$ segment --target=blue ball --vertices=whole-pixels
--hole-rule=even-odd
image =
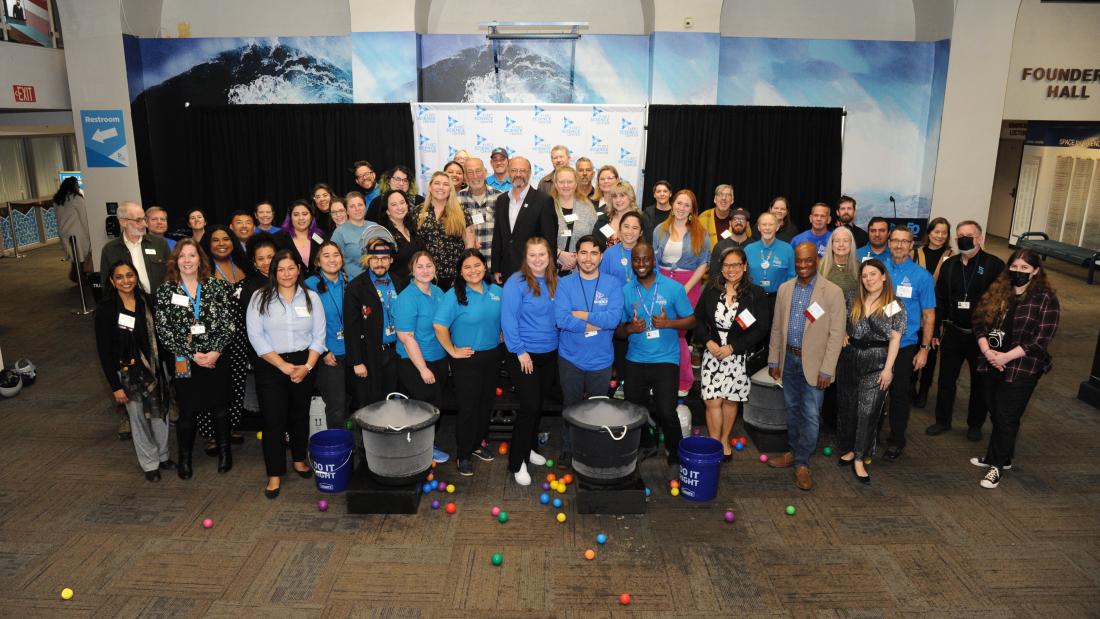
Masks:
[[[541,504],[545,505],[550,503],[550,498],[548,494],[544,493],[540,495],[539,500]]]
[[[554,498],[552,504],[554,508],[558,508],[562,507],[563,503],[561,499],[559,498]]]
[[[425,493],[429,493],[434,490],[434,484],[427,482],[422,485],[422,491]]]
[[[744,444],[740,442],[736,442],[738,443],[735,443],[735,450],[738,451],[743,451],[744,447]]]
[[[596,536],[596,539],[597,543],[602,545],[606,543],[607,539],[607,535],[601,533]]]
[[[651,495],[651,489],[648,487],[646,487],[645,490],[645,495],[646,497],[650,497]]]

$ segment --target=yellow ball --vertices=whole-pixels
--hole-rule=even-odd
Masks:
[[[565,513],[558,513],[556,517],[556,518],[559,523],[563,523],[566,521],[567,517]]]
[[[672,488],[670,492],[673,497],[677,496],[681,493],[680,492],[679,488]]]
[[[63,600],[69,600],[73,598],[74,593],[71,588],[63,588],[60,595]]]
[[[446,487],[446,492],[452,494],[455,492],[455,486],[452,484],[448,484]]]
[[[567,489],[567,486],[563,483],[559,483],[556,489],[558,493],[565,493]]]
[[[258,431],[256,434],[257,441],[258,440],[262,440],[262,431]]]

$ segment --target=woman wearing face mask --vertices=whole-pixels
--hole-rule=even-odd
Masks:
[[[331,429],[345,428],[348,416],[347,399],[347,371],[345,361],[345,346],[343,308],[343,301],[348,279],[344,271],[344,259],[339,247],[333,241],[326,241],[320,246],[314,267],[315,273],[304,280],[305,286],[320,297],[326,321],[325,351],[315,371],[315,384],[326,405],[327,427]]]
[[[576,170],[568,165],[556,169],[551,196],[554,200],[558,227],[557,250],[557,262],[559,274],[564,276],[577,268],[576,241],[580,238],[591,233],[597,217],[594,209],[588,199],[576,195],[577,175]]]
[[[985,488],[997,488],[1005,471],[1011,469],[1020,421],[1041,376],[1052,369],[1052,359],[1047,349],[1057,329],[1060,318],[1060,303],[1042,268],[1041,256],[1028,249],[1018,249],[1009,257],[1007,270],[1002,273],[983,296],[974,313],[974,331],[981,356],[978,369],[983,375],[982,383],[992,423],[992,431],[985,457],[970,459],[973,465],[989,469],[979,484]]]
[[[673,192],[670,183],[664,180],[658,180],[653,187],[653,193],[654,203],[647,206],[642,210],[647,219],[655,226],[664,222],[670,216],[672,207],[670,201]]]
[[[331,207],[332,191],[330,187],[325,183],[318,183],[313,188],[312,192],[313,210],[318,227],[322,232],[322,236],[329,237],[335,228],[333,224],[330,211]]]
[[[788,201],[784,196],[773,197],[768,210],[775,216],[778,223],[778,227],[774,237],[789,244],[796,235],[800,232],[798,228],[791,220]]]
[[[837,423],[838,465],[852,467],[854,475],[864,484],[870,483],[865,460],[873,454],[879,423],[888,390],[892,381],[893,367],[906,326],[906,314],[903,304],[894,296],[894,287],[884,264],[873,258],[862,263],[859,268],[860,285],[858,297],[850,308],[847,329],[848,344],[843,348],[838,375],[840,383],[838,396],[839,406]]]
[[[150,483],[160,481],[160,470],[173,470],[176,464],[170,460],[168,445],[169,432],[168,415],[168,380],[164,373],[154,331],[155,327],[151,304],[139,285],[136,270],[129,261],[119,261],[112,265],[106,275],[111,283],[105,290],[105,298],[98,305],[95,320],[96,345],[102,369],[113,394],[114,402],[126,408],[139,465]]]
[[[296,200],[291,206],[280,230],[290,239],[290,249],[299,261],[299,265],[305,270],[309,268],[320,244],[325,240],[315,222],[311,208],[305,200]]]
[[[914,261],[932,274],[934,280],[938,282],[941,267],[954,253],[949,240],[950,234],[950,223],[944,217],[936,217],[928,223],[924,236],[919,244],[914,250]],[[911,379],[911,393],[914,407],[923,408],[927,402],[927,395],[931,385],[937,361],[938,349],[934,347],[929,352],[925,366],[918,372],[913,373]]]

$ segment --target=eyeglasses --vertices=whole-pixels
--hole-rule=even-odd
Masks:
[[[401,182],[405,183],[409,182],[409,179],[405,177],[398,177],[394,176],[396,177],[391,177],[390,181],[393,182]]]
[[[355,177],[356,179],[360,179],[372,177],[376,176],[376,173],[372,171],[373,172],[368,172],[360,174],[357,174]]]
[[[908,245],[914,242],[910,239],[890,239],[889,242],[891,244]]]
[[[741,269],[745,267],[745,263],[741,262],[736,263],[723,263],[722,266],[723,269]]]
[[[747,219],[744,217],[737,216],[739,217],[736,217],[732,218],[732,221],[737,222],[747,223]]]

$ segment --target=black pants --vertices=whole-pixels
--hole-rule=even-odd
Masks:
[[[435,378],[435,382],[431,385],[424,382],[419,371],[410,359],[401,359],[398,363],[398,371],[399,379],[405,390],[405,394],[411,399],[428,403],[441,409],[443,388],[446,383],[448,376],[447,357],[434,361],[425,361]]]
[[[289,433],[292,461],[303,462],[307,459],[309,431],[309,410],[314,381],[314,376],[312,372],[299,383],[293,383],[290,378],[262,358],[256,366],[256,381],[263,419],[262,443],[266,468],[268,477],[283,476],[287,473],[285,436]],[[308,359],[309,350],[280,354],[282,360],[295,365],[305,364]]]
[[[672,363],[645,364],[627,361],[626,373],[625,400],[648,409],[650,401],[649,389],[653,391],[652,399],[658,424],[664,433],[667,452],[667,461],[671,464],[678,463],[678,444],[682,438],[682,431],[676,412],[677,393],[679,384],[679,365]]]
[[[941,340],[941,360],[935,411],[936,423],[951,428],[956,394],[956,384],[964,359],[968,365],[970,378],[970,389],[967,420],[968,427],[980,429],[986,421],[987,413],[987,406],[982,383],[985,377],[977,371],[979,351],[976,339],[972,334],[964,333],[945,323]]]
[[[554,387],[557,375],[557,350],[545,353],[528,353],[533,363],[533,373],[527,374],[522,371],[517,355],[505,353],[507,369],[518,396],[520,407],[514,422],[509,456],[509,471],[518,472],[522,464],[526,462],[535,443],[544,402]]]
[[[888,446],[902,448],[906,447],[906,440],[905,436],[911,409],[911,401],[909,393],[913,359],[918,349],[917,343],[899,349],[893,369],[893,377],[889,393],[889,413],[890,433],[887,440]]]
[[[336,366],[328,366],[323,360],[319,360],[313,372],[315,376],[314,383],[316,388],[325,402],[327,427],[331,429],[345,429],[348,416],[348,369],[345,365],[345,356],[336,356]]]
[[[382,356],[382,363],[378,369],[369,368],[368,376],[364,378],[358,378],[352,370],[350,380],[353,388],[354,402],[351,409],[353,412],[359,408],[383,400],[389,393],[401,391],[398,375],[399,358],[396,352],[396,346],[390,345]]]
[[[934,374],[937,363],[938,353],[938,348],[931,348],[928,353],[926,365],[918,372],[913,373],[910,381],[911,387],[911,391],[915,390],[919,393],[923,393],[927,394],[933,381]]]
[[[495,348],[490,350],[476,352],[469,358],[451,360],[458,414],[456,430],[456,456],[458,460],[468,460],[473,452],[480,447],[481,441],[487,437],[489,422],[493,406],[499,376],[500,348]]]
[[[1014,456],[1015,446],[1021,420],[1031,396],[1037,386],[1038,376],[1017,377],[1013,382],[1004,382],[1002,373],[992,370],[984,376],[983,386],[992,422],[992,430],[985,458],[986,463],[999,468],[1011,463]]]

